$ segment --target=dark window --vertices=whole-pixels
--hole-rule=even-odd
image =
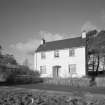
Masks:
[[[75,50],[73,49],[69,49],[69,56],[74,56],[75,54]]]
[[[54,52],[54,57],[59,57],[59,52],[60,51],[56,50]]]
[[[45,59],[46,57],[46,56],[45,52],[41,52],[41,59]]]

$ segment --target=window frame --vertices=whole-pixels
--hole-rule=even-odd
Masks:
[[[76,64],[69,64],[68,67],[68,72],[71,74],[76,74],[77,73],[76,70]]]
[[[54,53],[54,57],[57,58],[59,57],[59,50],[55,50]]]
[[[70,49],[69,50],[69,56],[71,57],[75,56],[75,50],[76,49],[72,48]]]
[[[41,52],[41,59],[45,59],[46,57],[46,53],[45,52]]]
[[[40,74],[46,74],[46,66],[40,66]]]

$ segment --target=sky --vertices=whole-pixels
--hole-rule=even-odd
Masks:
[[[42,37],[44,37],[46,41],[60,40],[61,39],[67,38],[80,36],[82,31],[84,30],[88,31],[94,29],[100,30],[105,29],[105,0],[0,0],[0,46],[1,44],[5,53],[13,54],[17,61],[21,64],[23,63],[25,59],[28,59],[30,67],[34,68],[33,67],[33,54],[36,48],[40,45],[40,41]]]

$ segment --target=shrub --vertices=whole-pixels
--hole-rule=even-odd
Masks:
[[[27,67],[23,66],[18,67],[20,68],[13,70],[9,70],[8,72],[10,73],[7,73],[6,82],[9,84],[20,84],[18,83],[22,84],[23,82],[23,84],[28,83],[35,83],[43,81],[42,80],[42,79],[38,77],[40,76],[39,72],[31,70]]]
[[[20,75],[16,76],[16,78],[14,79],[14,83],[19,84],[23,84],[36,83],[43,82],[43,80],[41,78],[30,75]]]
[[[29,67],[25,66],[20,66],[18,72],[17,70],[17,75],[31,75],[37,77],[41,76],[39,75],[41,74],[37,71],[31,70]]]
[[[37,83],[43,82],[43,79],[39,78],[41,77],[37,77],[30,75],[19,75],[15,76],[9,76],[9,79],[8,77],[6,82],[9,84],[24,84]]]
[[[91,77],[90,84],[89,86],[96,86],[96,84],[95,77]]]

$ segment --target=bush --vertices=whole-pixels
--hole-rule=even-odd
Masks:
[[[95,77],[91,77],[90,84],[90,86],[96,86],[96,84]]]
[[[27,83],[32,83],[41,82],[41,81],[40,77],[39,79],[40,75],[38,71],[35,71],[31,70],[27,67],[23,66],[19,66],[18,68],[12,70],[10,69],[6,70],[5,75],[6,73],[6,83],[11,84],[18,83],[22,83],[20,84],[24,83],[22,84]]]
[[[39,75],[41,74],[37,71],[31,70],[29,67],[25,66],[20,66],[18,72],[17,70],[17,75],[31,75],[37,77],[41,76]]]
[[[10,69],[6,70],[5,74],[6,76],[5,75],[6,80],[5,78],[7,84],[9,85],[16,84],[21,84],[34,83],[42,82],[42,80],[39,75],[39,72],[31,70],[30,69],[25,67],[23,67],[16,69],[12,70]]]
[[[39,78],[41,77],[37,77],[30,75],[18,75],[16,76],[11,76],[7,79],[7,83],[10,84],[25,84],[38,83],[43,82],[43,79]]]
[[[41,78],[32,76],[33,75],[19,75],[18,77],[17,75],[14,82],[18,84],[18,83],[21,84],[34,83],[44,82],[43,81]]]

